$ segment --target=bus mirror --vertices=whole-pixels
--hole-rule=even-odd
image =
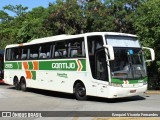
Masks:
[[[114,60],[114,51],[112,46],[110,45],[103,45],[104,49],[105,47],[105,52],[107,56],[106,55],[106,60],[109,61]]]
[[[151,59],[149,60],[145,60],[145,62],[148,62],[156,60],[155,59],[155,53],[153,49],[151,48],[145,47],[141,47],[144,49],[149,50],[151,55]]]

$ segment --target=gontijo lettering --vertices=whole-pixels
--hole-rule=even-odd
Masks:
[[[74,69],[76,65],[74,64],[76,63],[52,63],[52,68],[57,69],[65,69],[63,68],[68,69]]]

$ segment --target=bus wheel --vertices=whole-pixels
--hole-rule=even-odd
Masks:
[[[26,91],[27,91],[26,83],[25,78],[21,78],[20,85],[21,90],[25,92]]]
[[[79,82],[75,84],[74,89],[74,93],[77,100],[86,100],[87,98],[86,93],[86,89],[84,85],[82,85],[84,84]]]
[[[13,83],[15,87],[16,90],[20,90],[20,85],[17,77],[15,77],[13,81]]]

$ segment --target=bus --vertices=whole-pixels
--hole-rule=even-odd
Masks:
[[[154,61],[155,57],[154,49],[146,47],[142,47],[136,35],[128,34],[124,33],[110,32],[89,32],[91,33],[86,33],[74,35],[66,35],[66,34],[36,39],[26,43],[19,44],[7,45],[5,49],[4,62],[4,80],[6,84],[14,85],[16,89],[24,91],[28,88],[32,88],[48,90],[61,92],[74,94],[77,100],[86,100],[88,96],[93,96],[107,98],[116,98],[140,95],[147,90],[147,78],[146,62]],[[146,60],[144,54],[144,50],[148,51],[150,58]]]

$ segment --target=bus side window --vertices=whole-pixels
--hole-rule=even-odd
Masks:
[[[55,58],[59,57],[59,54],[56,50],[55,53]]]
[[[47,57],[46,53],[40,53],[40,58],[47,58]]]
[[[73,49],[72,51],[71,49],[71,57],[77,57],[78,55],[78,51]]]
[[[20,59],[21,53],[21,48],[12,48],[12,60],[16,60]]]
[[[55,58],[62,58],[63,56],[62,51],[59,51],[59,50],[55,52]]]
[[[84,42],[84,38],[75,38],[77,39],[70,40],[68,45],[69,57],[85,57],[85,49]]]
[[[51,57],[52,43],[44,43],[39,46],[41,46],[39,52],[40,50],[40,53],[39,57],[40,59],[44,59],[51,58]]]
[[[67,45],[64,41],[62,42],[57,42],[55,46],[55,50],[54,55],[55,58],[66,58],[67,56],[67,52],[68,54],[67,49]]]
[[[38,54],[36,53],[34,53],[32,57],[33,59],[37,59],[38,58]]]
[[[22,55],[21,59],[24,60],[28,57],[27,56],[26,54],[22,54]]]
[[[23,47],[22,50],[20,59],[22,60],[26,60],[28,55],[28,51],[27,47]]]
[[[50,58],[50,52],[47,52],[47,58]]]
[[[67,51],[65,50],[64,49],[63,53],[62,53],[64,58],[67,57]]]
[[[11,57],[10,53],[11,55],[11,49],[6,49],[5,56],[5,60],[8,61],[9,61]]]
[[[28,59],[38,59],[39,54],[39,50],[40,46],[38,45],[33,45],[28,48],[30,48],[29,51]]]

